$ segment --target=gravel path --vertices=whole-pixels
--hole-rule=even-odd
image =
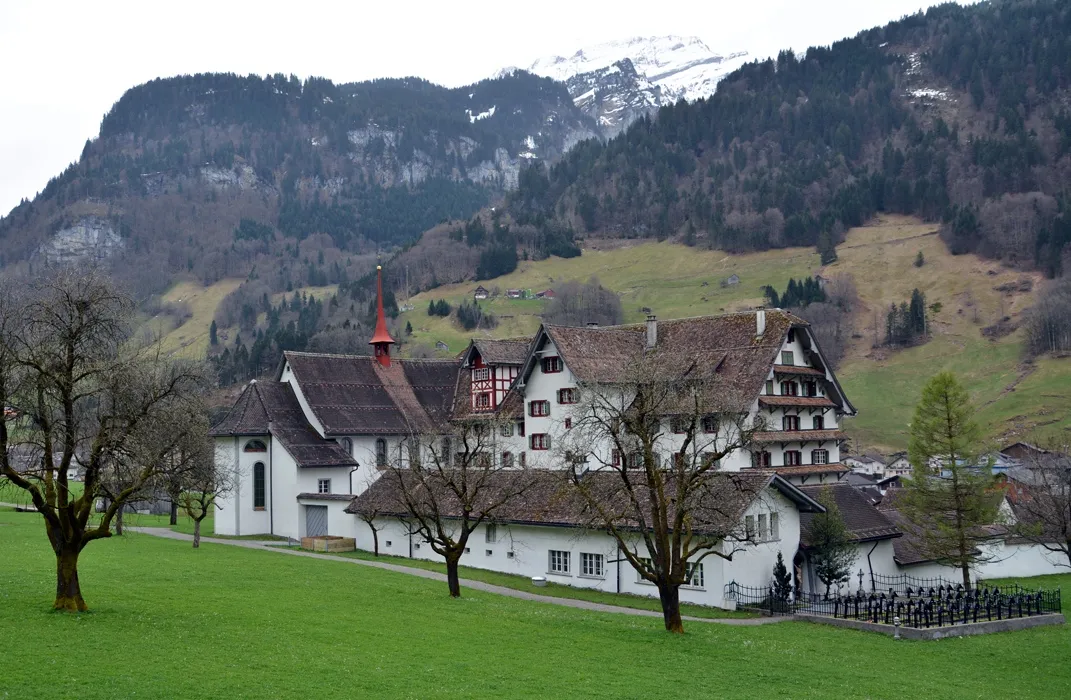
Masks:
[[[201,542],[234,546],[288,555],[312,558],[372,567],[432,580],[446,582],[446,574],[384,562],[371,561],[279,547],[280,541],[235,540],[202,536]],[[604,604],[581,600],[543,595],[504,587],[473,580],[461,579],[460,583],[463,587],[518,599],[599,612],[661,618],[660,612]],[[719,618],[715,619],[684,616],[685,621],[720,624],[735,626],[754,626],[788,621],[790,617]],[[166,528],[144,527],[129,527],[128,530],[170,539],[192,541],[192,535],[172,531]]]

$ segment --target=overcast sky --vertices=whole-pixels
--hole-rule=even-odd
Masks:
[[[935,4],[926,0],[661,0],[645,3],[542,0],[530,2],[486,1],[350,2],[247,2],[188,0],[176,4],[111,0],[52,2],[45,0],[0,0],[0,212],[6,213],[23,197],[30,198],[80,154],[85,139],[96,136],[102,116],[127,88],[157,77],[199,72],[276,73],[325,76],[339,82],[414,74],[449,86],[471,83],[505,66],[525,66],[543,55],[569,55],[586,45],[625,37],[673,34],[701,37],[715,52],[747,51],[760,59],[787,47],[798,49],[831,42]]]

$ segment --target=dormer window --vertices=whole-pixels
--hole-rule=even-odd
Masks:
[[[552,357],[546,357],[542,359],[541,364],[543,373],[557,373],[562,371],[563,365],[560,357],[554,356]]]
[[[473,381],[488,381],[490,378],[490,368],[479,368],[473,370],[472,375]]]
[[[267,446],[262,440],[251,440],[244,446],[244,452],[250,453],[267,452]]]

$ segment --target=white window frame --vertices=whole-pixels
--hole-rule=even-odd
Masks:
[[[558,575],[562,575],[571,576],[571,552],[567,550],[548,550],[548,573]]]
[[[816,449],[811,451],[812,463],[815,464],[820,465],[829,463],[829,457],[828,450],[824,449]]]
[[[790,350],[782,350],[780,359],[783,366],[794,366],[794,351]]]
[[[582,552],[580,555],[580,564],[581,562],[580,576],[588,578],[605,578],[605,559],[603,554],[599,553],[588,553]]]
[[[319,494],[331,494],[331,481],[330,477],[325,479],[318,479],[317,492]]]
[[[705,589],[705,584],[703,562],[688,565],[688,577],[686,583],[682,585],[688,588]]]
[[[491,372],[490,368],[477,368],[473,370],[472,381],[489,381],[491,378]]]
[[[769,514],[769,519],[770,541],[780,541],[779,522],[779,512],[773,512]]]
[[[512,437],[514,434],[514,427],[512,422],[504,422],[500,427],[500,435],[503,437]]]

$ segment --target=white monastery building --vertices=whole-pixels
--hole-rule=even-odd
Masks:
[[[413,434],[449,436],[459,422],[493,417],[496,432],[493,458],[505,467],[546,470],[537,487],[474,532],[461,564],[603,590],[657,596],[654,586],[642,581],[618,552],[615,538],[587,526],[577,506],[559,492],[565,463],[559,448],[568,442],[575,409],[584,390],[612,384],[641,358],[652,357],[668,366],[701,366],[713,376],[711,405],[762,427],[747,450],[736,450],[719,461],[719,473],[734,473],[745,486],[723,512],[738,518],[748,543],[730,559],[706,557],[681,592],[681,601],[732,608],[726,585],[767,586],[779,552],[802,590],[823,590],[807,566],[807,524],[821,510],[818,492],[829,485],[858,548],[857,565],[870,587],[883,576],[914,572],[957,579],[956,571],[917,555],[891,507],[881,511],[841,478],[849,470],[841,464],[842,418],[856,414],[805,321],[780,309],[704,317],[609,327],[542,326],[533,338],[518,340],[476,340],[455,360],[419,360],[392,358],[380,290],[377,325],[366,356],[285,352],[274,381],[250,382],[225,418],[212,429],[220,467],[233,471],[239,487],[219,503],[214,522],[217,535],[351,536],[362,549],[373,550],[373,531],[356,513],[382,502],[375,522],[381,554],[434,560],[438,556],[408,527],[404,513],[392,508],[391,480],[379,478],[389,466],[419,458]],[[996,540],[993,547],[1026,548],[1000,560],[998,575],[1030,575],[1053,572],[1052,561],[1023,545]],[[603,444],[590,444],[591,464],[627,468],[629,458]],[[702,429],[719,441],[719,423],[713,414]],[[669,416],[665,422],[666,443],[672,446],[674,426]],[[615,478],[613,471],[595,468],[589,478]]]

